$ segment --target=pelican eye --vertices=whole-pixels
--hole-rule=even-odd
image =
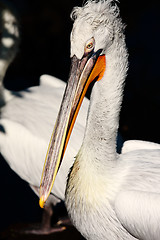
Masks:
[[[90,43],[85,47],[88,49],[89,49],[93,48],[93,43],[92,42]]]
[[[85,51],[86,53],[90,52],[94,49],[95,45],[95,41],[94,38],[92,38],[88,41],[87,42],[85,46]]]

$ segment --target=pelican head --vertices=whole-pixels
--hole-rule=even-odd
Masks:
[[[117,22],[117,17],[119,14],[119,10],[117,6],[111,0],[107,1],[89,1],[82,7],[75,7],[71,13],[71,17],[74,21],[73,30],[72,28],[71,36],[70,41],[71,39],[71,56],[76,55],[80,60],[84,54],[84,49],[88,42],[89,43],[92,38],[95,42],[94,49],[95,52],[100,49],[103,49],[101,54],[105,54],[107,50],[113,43],[115,34],[118,34],[118,31],[121,32],[123,25],[119,18]],[[116,30],[117,33],[115,33],[115,28]]]
[[[71,69],[68,81],[53,133],[50,142],[41,179],[40,192],[40,205],[42,208],[47,199],[53,186],[54,181],[65,151],[73,126],[83,99],[89,84],[93,81],[101,81],[102,78],[106,69],[106,59],[107,53],[111,51],[111,48],[115,39],[123,34],[123,25],[118,16],[119,10],[116,4],[111,0],[93,1],[89,0],[83,7],[75,7],[72,12],[71,16],[74,21],[73,28],[71,34]]]

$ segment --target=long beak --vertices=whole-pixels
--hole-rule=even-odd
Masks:
[[[101,50],[98,51],[89,55],[85,56],[80,60],[74,55],[72,59],[70,75],[64,94],[63,98],[59,112],[49,145],[46,157],[42,175],[40,187],[40,198],[39,205],[43,208],[46,201],[52,189],[55,179],[58,170],[61,162],[70,137],[71,132],[75,122],[77,115],[86,92],[89,85],[94,79],[99,80],[101,79],[104,73],[106,64],[104,55],[100,56]]]

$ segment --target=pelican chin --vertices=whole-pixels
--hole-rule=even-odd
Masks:
[[[74,55],[72,58],[70,75],[64,94],[61,106],[50,142],[46,158],[42,176],[40,188],[40,206],[43,207],[52,189],[55,179],[58,170],[64,154],[66,148],[79,110],[83,99],[90,83],[94,80],[98,81],[102,78],[105,70],[105,55],[100,55],[103,49],[100,49],[94,52],[94,46],[95,42],[93,37],[91,40],[87,42],[84,48],[84,53],[83,58],[79,59]]]

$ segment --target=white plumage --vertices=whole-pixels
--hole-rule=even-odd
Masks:
[[[3,126],[4,132],[0,132],[0,143],[1,153],[4,157],[10,166],[19,176],[30,184],[37,187],[39,186],[42,169],[48,143],[48,139],[51,131],[54,125],[55,119],[57,115],[60,102],[65,87],[65,83],[51,76],[43,75],[40,81],[40,86],[30,88],[19,93],[19,97],[15,97],[4,106],[1,114],[0,125]],[[77,139],[83,139],[85,121],[86,117],[86,112],[88,104],[88,100],[86,99],[81,117],[77,123],[75,134],[73,132],[73,137],[71,147],[67,152],[66,158],[71,160],[70,164],[66,161],[68,169],[64,168],[59,175],[63,172],[62,176],[57,177],[56,181],[58,184],[54,190],[54,194],[64,201],[65,184],[69,169],[73,162],[72,160],[76,154],[76,149],[80,148],[80,143]]]
[[[124,142],[122,150],[122,154],[125,153],[130,152],[136,150],[140,149],[139,150],[143,149],[144,151],[144,149],[149,150],[149,149],[153,150],[160,149],[160,144],[155,143],[146,141],[134,140],[129,140],[125,142]]]
[[[102,240],[106,239],[121,240],[141,239],[146,240],[158,240],[160,235],[160,145],[152,143],[139,141],[134,141],[126,142],[120,155],[116,153],[116,138],[118,126],[119,115],[122,99],[123,87],[128,66],[123,24],[119,16],[119,10],[114,1],[110,0],[93,1],[89,0],[84,6],[75,8],[72,14],[75,20],[71,36],[71,56],[75,59],[79,59],[77,69],[81,69],[83,63],[88,56],[87,61],[79,78],[81,80],[85,77],[90,60],[101,48],[101,57],[105,55],[106,67],[103,77],[95,83],[92,91],[85,133],[82,144],[69,175],[66,190],[66,206],[73,223],[85,238],[89,240]],[[54,182],[50,180],[53,175],[53,171],[50,167],[54,162],[58,162],[54,157],[54,143],[48,151],[48,156],[42,176],[40,204],[42,207],[48,196],[50,187]],[[51,141],[57,144],[60,141],[58,133],[62,131],[59,129]],[[63,111],[60,111],[58,120],[63,120],[59,116],[63,116]],[[66,103],[63,98],[61,109],[65,106]],[[71,77],[73,73],[78,75],[77,72],[71,72]]]
[[[23,179],[31,185],[38,187],[40,183],[41,174],[42,170],[50,133],[54,125],[60,103],[65,86],[65,83],[51,76],[43,75],[40,80],[40,86],[32,87],[24,91],[19,92],[19,96],[12,98],[1,110],[1,114],[0,125],[3,126],[4,132],[0,132],[0,145],[1,153],[12,169]],[[80,146],[79,138],[82,141],[84,133],[84,128],[86,117],[86,112],[88,105],[88,100],[86,99],[82,113],[76,125],[77,125],[75,132],[73,132],[71,148],[67,150],[66,158],[72,161],[71,162],[65,161],[64,166],[59,173],[56,179],[57,185],[54,190],[54,195],[64,201],[65,184],[68,173],[76,153]]]

